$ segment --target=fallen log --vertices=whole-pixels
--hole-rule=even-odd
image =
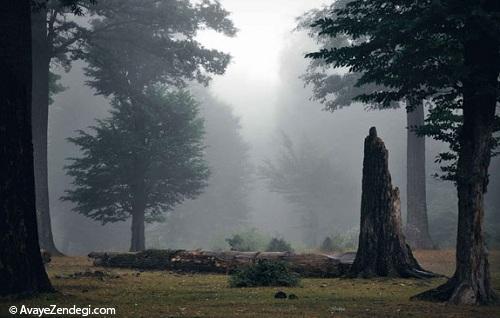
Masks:
[[[291,270],[304,277],[339,277],[344,275],[348,272],[355,256],[354,252],[334,255],[316,254],[311,253],[305,254],[298,254],[287,252],[249,252],[227,251],[219,252],[198,250],[194,251],[180,250],[147,250],[140,252],[119,253],[93,252],[88,255],[93,261],[95,266],[121,268],[130,268],[146,270],[170,270],[184,272],[209,273],[229,273],[260,260],[268,260],[281,261],[287,263]]]

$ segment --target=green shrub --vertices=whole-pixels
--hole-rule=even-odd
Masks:
[[[287,241],[282,238],[272,238],[268,245],[266,249],[267,252],[293,252],[293,250],[291,246]]]
[[[287,264],[282,262],[265,260],[258,260],[257,263],[250,265],[239,270],[232,274],[229,279],[229,283],[230,287],[249,287],[266,286],[289,287],[297,286],[299,284],[300,280],[299,276],[295,273],[291,272]]]
[[[249,251],[260,251],[264,250],[266,246],[270,239],[260,233],[254,228],[252,229],[233,234],[230,238],[226,238],[226,241],[229,245],[231,250],[236,251],[248,252]]]

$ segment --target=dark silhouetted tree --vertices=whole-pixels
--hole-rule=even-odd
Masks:
[[[86,29],[74,21],[74,16],[81,16],[88,7],[95,4],[95,0],[75,0],[71,1],[51,0],[34,0],[31,23],[32,27],[32,65],[33,79],[32,92],[33,96],[32,103],[32,121],[34,156],[37,217],[40,243],[41,247],[56,255],[61,254],[56,247],[53,239],[49,204],[49,196],[47,162],[47,135],[49,111],[49,105],[52,99],[52,95],[62,90],[62,86],[57,81],[59,77],[50,71],[51,66],[62,66],[65,70],[69,70],[72,61],[75,57],[74,53],[83,39],[83,35]]]
[[[364,152],[362,185],[361,218],[359,244],[355,258],[349,274],[354,277],[370,277],[381,276],[425,278],[432,277],[433,274],[422,269],[414,257],[410,248],[406,243],[402,230],[399,189],[393,188],[392,181],[388,166],[388,152],[382,139],[378,137],[375,127],[371,127],[369,135],[364,141]]]
[[[33,153],[31,123],[32,56],[31,39],[31,9],[36,6],[34,2],[27,0],[17,1],[3,1],[0,13],[0,80],[2,84],[0,90],[0,153],[0,163],[3,167],[0,172],[0,295],[23,295],[44,292],[49,292],[53,290],[44,268],[40,252],[36,220],[36,208]]]
[[[199,118],[197,105],[193,98],[185,92],[165,93],[157,89],[148,89],[141,102],[118,98],[113,99],[111,117],[97,122],[97,126],[93,127],[94,135],[80,131],[79,136],[69,139],[81,148],[84,157],[71,159],[72,163],[67,168],[68,174],[74,178],[74,189],[68,190],[64,199],[76,203],[74,210],[86,216],[104,223],[122,221],[132,217],[132,228],[131,251],[145,250],[144,223],[162,220],[162,214],[171,210],[179,203],[197,196],[206,185],[208,174],[208,168],[203,158],[203,121]]]
[[[434,245],[429,233],[427,209],[426,189],[425,148],[425,136],[417,134],[416,129],[424,126],[424,102],[415,102],[411,103],[407,102],[407,194],[407,215],[406,234],[411,246],[416,249],[432,249]],[[331,112],[351,105],[355,97],[361,94],[370,93],[382,88],[375,83],[367,83],[361,86],[355,85],[361,76],[359,72],[345,72],[345,70],[335,70],[323,59],[316,59],[311,61],[305,74],[301,77],[307,85],[311,86],[313,90],[312,99],[325,105],[325,109]],[[315,21],[328,16],[336,8],[343,8],[350,0],[339,0],[321,9],[314,9],[307,12],[299,18],[297,30],[307,30],[309,36],[315,39],[320,48],[331,48],[349,45],[349,38],[345,33],[332,38],[325,34],[319,35],[319,26],[312,26]],[[387,106],[371,102],[367,107],[372,108],[385,109]],[[389,103],[390,108],[399,107],[400,103]]]
[[[333,37],[345,33],[353,39],[352,45],[329,49],[323,49],[307,56],[317,59],[323,59],[335,67],[344,67],[362,74],[356,84],[374,83],[384,85],[384,89],[361,95],[358,99],[364,102],[374,102],[388,105],[392,102],[406,98],[413,100],[431,99],[435,105],[433,113],[442,121],[450,122],[441,116],[456,111],[463,116],[460,124],[451,132],[458,136],[458,160],[454,175],[458,191],[458,230],[455,274],[444,285],[415,297],[421,299],[450,302],[456,304],[489,304],[497,298],[491,284],[489,264],[484,235],[484,195],[487,189],[489,163],[494,142],[493,133],[496,128],[495,111],[498,98],[498,77],[500,69],[500,2],[492,0],[473,2],[463,2],[450,0],[425,2],[405,1],[398,2],[353,0],[343,9],[336,10],[333,18],[328,17],[315,22],[321,33]],[[439,131],[450,126],[436,127]]]
[[[187,0],[145,0],[141,1],[129,0],[108,0],[104,1],[84,0],[39,0],[32,17],[33,39],[33,70],[34,74],[33,89],[33,122],[38,219],[39,223],[41,246],[55,253],[59,253],[53,242],[49,206],[47,172],[47,132],[51,83],[54,78],[50,71],[52,67],[61,67],[66,71],[70,69],[72,61],[85,57],[84,51],[91,41],[93,46],[107,38],[110,43],[125,42],[130,46],[151,54],[148,58],[155,57],[151,61],[158,62],[160,55],[164,66],[161,70],[170,69],[170,79],[178,85],[183,81],[179,78],[199,80],[205,82],[209,79],[208,73],[222,73],[228,61],[228,56],[217,51],[203,48],[194,38],[198,30],[211,29],[231,36],[236,32],[226,12],[217,1],[205,0],[195,4]],[[88,20],[75,17],[84,14],[97,20],[90,26]],[[146,41],[156,36],[156,41]],[[124,30],[133,30],[138,32],[128,32]]]

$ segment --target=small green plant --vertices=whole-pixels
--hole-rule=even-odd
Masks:
[[[293,248],[291,246],[287,241],[282,238],[272,238],[268,245],[266,249],[267,252],[293,252]]]
[[[290,287],[297,286],[300,281],[298,274],[292,272],[286,263],[277,261],[262,260],[258,260],[257,263],[247,266],[237,271],[230,276],[229,281],[230,287],[252,287],[263,286]]]
[[[248,252],[249,251],[261,251],[265,249],[266,245],[269,241],[269,238],[260,233],[254,228],[248,230],[239,232],[234,234],[230,237],[225,239],[229,245],[231,250],[236,251]]]

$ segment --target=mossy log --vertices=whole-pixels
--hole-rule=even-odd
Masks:
[[[304,277],[339,277],[345,275],[349,270],[354,258],[354,253],[347,253],[335,255],[315,254],[298,254],[287,252],[246,252],[230,251],[216,252],[212,251],[162,250],[147,250],[140,252],[118,253],[90,253],[89,257],[93,259],[95,266],[122,268],[130,268],[146,270],[169,270],[185,272],[208,273],[230,273],[240,268],[251,264],[260,259],[281,261],[287,263],[291,270]]]

